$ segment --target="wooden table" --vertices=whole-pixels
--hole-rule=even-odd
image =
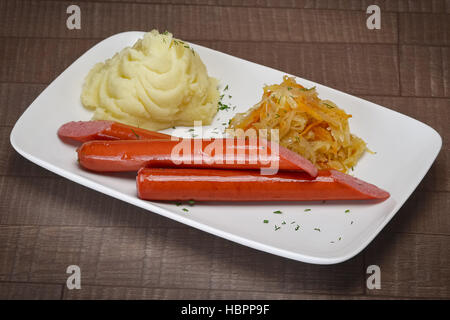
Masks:
[[[81,9],[81,30],[68,30],[66,8],[74,2],[54,1],[19,1],[1,0],[0,5],[0,257],[0,298],[76,299],[81,298],[207,298],[284,299],[349,298],[450,298],[450,146],[448,141],[450,114],[450,0],[389,1],[363,0],[342,1],[324,0],[266,0],[238,1],[212,0],[132,1],[76,1]],[[443,148],[427,176],[397,215],[368,248],[351,260],[337,265],[323,266],[304,264],[257,251],[213,236],[113,199],[52,174],[24,159],[13,150],[9,142],[10,129],[24,110],[55,77],[95,43],[117,32],[148,29],[171,30],[177,37],[313,80],[388,107],[427,123],[443,136]],[[66,289],[66,267],[72,264],[80,265],[82,273],[82,290]],[[371,4],[378,4],[381,9],[381,30],[367,30],[365,9]],[[366,289],[366,267],[373,264],[381,267],[381,290]]]

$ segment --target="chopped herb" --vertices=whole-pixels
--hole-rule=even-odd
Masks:
[[[186,208],[181,209],[186,212],[190,211]]]
[[[290,90],[288,91],[292,90],[292,87],[287,87],[287,90]]]
[[[187,131],[192,132],[196,130],[192,128]]]
[[[224,126],[228,124],[225,122],[221,124],[224,125]]]
[[[220,96],[220,100],[222,100],[224,96],[224,94],[223,94]]]
[[[280,116],[281,115],[277,114],[276,113],[275,118],[279,118]]]
[[[132,128],[131,130],[138,140],[139,138],[140,140],[140,137]]]
[[[189,200],[188,202],[190,206],[193,206],[195,203],[195,201],[193,200]]]
[[[340,236],[338,240],[340,241],[342,238]]]
[[[276,224],[274,227],[275,231],[279,230],[281,227],[278,227]]]
[[[226,85],[226,88],[225,86],[224,91],[228,90],[228,85]]]
[[[231,95],[227,95],[229,96],[227,97],[231,99],[233,97]]]
[[[349,213],[350,211],[348,208],[346,211],[345,209],[345,213]]]
[[[283,220],[282,225],[285,225],[287,223],[284,221]]]
[[[183,204],[180,202],[176,202],[176,204],[175,202],[176,206],[181,206]]]
[[[351,170],[354,171],[354,167],[352,165]]]
[[[321,232],[321,229],[319,228],[314,228],[315,231]]]
[[[351,223],[351,226],[354,222],[355,221],[351,221],[350,225]]]
[[[268,222],[269,224],[269,220],[263,220],[263,223],[267,224]]]
[[[176,127],[174,126],[171,128],[176,129]]]
[[[278,210],[273,212],[275,214],[282,214],[282,211]]]
[[[167,30],[163,32],[163,35],[168,35],[168,31]]]
[[[327,103],[323,103],[330,109],[335,107]]]
[[[197,137],[198,135],[197,134],[193,134],[192,137],[193,138]]]
[[[298,231],[300,227],[298,224],[295,228],[295,231]]]
[[[330,243],[334,243],[334,241],[330,241]]]
[[[296,221],[292,221],[291,224],[294,224],[295,222]]]
[[[312,210],[308,208],[303,210],[305,211],[303,212],[308,212]]]
[[[218,110],[227,110],[231,108],[227,105],[225,104],[223,104],[223,103],[219,101],[218,106]]]

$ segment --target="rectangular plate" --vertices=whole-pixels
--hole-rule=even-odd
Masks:
[[[370,102],[298,77],[297,82],[307,87],[315,86],[321,98],[331,100],[353,116],[350,121],[351,131],[365,140],[376,154],[365,154],[353,171],[353,175],[389,191],[391,196],[387,201],[379,203],[355,202],[237,203],[198,203],[193,206],[144,201],[137,198],[134,176],[102,175],[84,171],[78,166],[74,147],[61,142],[56,134],[59,127],[66,122],[80,120],[89,120],[92,114],[81,105],[80,96],[84,78],[95,63],[103,61],[122,49],[135,43],[145,33],[141,32],[125,32],[110,37],[97,44],[78,59],[50,84],[27,109],[14,126],[10,137],[12,146],[25,158],[59,175],[90,188],[145,209],[218,236],[262,251],[308,263],[323,264],[339,263],[353,257],[366,247],[391,219],[415,189],[431,166],[442,145],[442,139],[434,129],[414,119]],[[285,73],[200,46],[192,45],[204,62],[210,75],[220,80],[222,91],[227,84],[228,92],[224,98],[226,103],[238,107],[219,111],[212,125],[202,128],[206,136],[217,136],[231,117],[237,112],[244,112],[260,100],[264,84],[280,83]],[[189,137],[188,127],[164,131],[175,135]],[[274,214],[279,209],[283,214]],[[282,228],[275,231],[275,225]],[[267,219],[270,223],[262,223]],[[187,208],[188,212],[181,210]]]

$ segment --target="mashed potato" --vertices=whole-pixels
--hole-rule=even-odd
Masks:
[[[217,80],[208,76],[206,68],[197,53],[181,40],[174,39],[170,33],[166,32],[162,34],[154,30],[147,33],[131,47],[127,47],[103,63],[96,64],[86,77],[81,96],[82,104],[87,108],[95,110],[93,119],[112,120],[152,130],[159,130],[178,125],[192,126],[194,121],[201,120],[203,124],[210,124],[217,111],[219,96],[217,85]]]

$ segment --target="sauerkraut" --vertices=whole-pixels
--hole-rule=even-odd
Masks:
[[[350,133],[348,119],[352,117],[330,100],[321,100],[318,96],[315,87],[307,89],[296,82],[293,77],[284,76],[281,84],[265,86],[262,100],[245,113],[238,114],[231,120],[229,128],[247,130],[251,128],[257,132],[261,129],[267,129],[267,138],[271,139],[270,129],[278,129],[279,143],[284,146],[308,159],[319,169],[336,169],[342,172],[346,172],[355,165],[367,149],[366,143],[360,138]]]

